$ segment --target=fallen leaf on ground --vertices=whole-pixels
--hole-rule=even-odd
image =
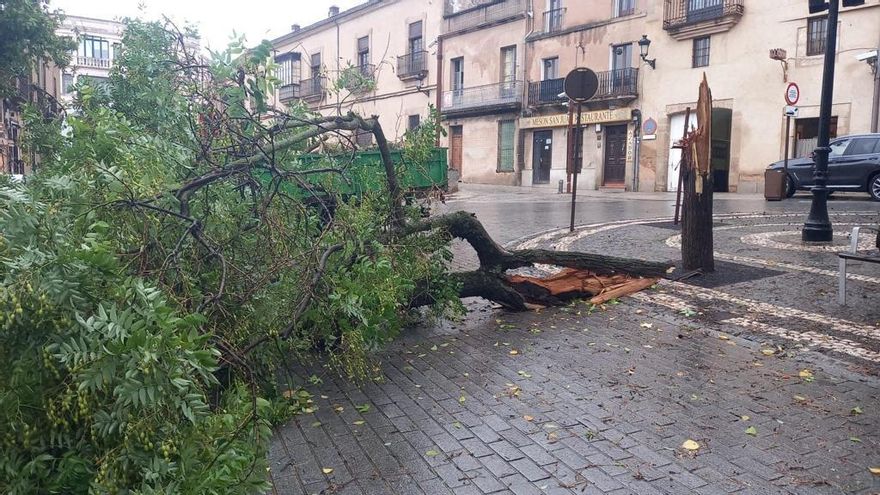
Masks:
[[[806,397],[799,395],[794,395],[793,398],[798,401],[802,402],[807,400]]]
[[[799,372],[799,377],[802,378],[811,378],[814,376],[812,371],[808,369],[804,369]]]
[[[687,450],[692,451],[698,450],[701,446],[695,441],[690,439],[686,439],[681,446],[681,447]]]
[[[761,353],[766,356],[771,356],[775,354],[775,350],[771,349],[763,349],[762,348]]]
[[[342,406],[337,406],[333,409],[338,413],[340,413],[344,411],[344,407]]]
[[[849,439],[851,442],[860,443],[863,441],[860,438],[856,437],[849,437]]]
[[[641,326],[643,328],[647,328],[649,329],[653,327],[653,324],[648,322],[644,322],[646,323],[641,323],[640,327]]]
[[[524,415],[523,418],[526,421],[530,422],[534,420],[534,417],[529,415]]]
[[[855,406],[850,412],[851,415],[859,415],[863,413],[863,411],[860,406]]]
[[[515,355],[519,354],[519,351],[518,351],[514,349],[508,352],[510,353],[508,354]]]
[[[532,376],[532,375],[522,370],[520,370],[519,372],[518,370],[518,375],[527,378],[531,378]]]
[[[721,340],[729,340],[730,338],[729,336],[722,334],[717,337]]]
[[[748,421],[750,420],[750,416],[746,415],[739,416],[742,421]]]
[[[439,350],[438,349],[437,345],[433,345],[430,349],[430,350],[435,351]]]
[[[873,467],[869,468],[870,473],[877,476],[880,476],[880,467]]]
[[[755,427],[753,426],[751,426],[745,429],[745,433],[752,436],[757,436],[758,433]]]
[[[323,473],[328,475],[330,474],[335,470],[332,468],[325,468],[327,467],[321,469]]]
[[[458,403],[464,404],[466,400],[465,396],[460,396],[458,400],[460,402]]]
[[[365,424],[365,421],[361,420],[356,420],[358,421],[354,421],[353,424],[359,426]]]
[[[321,426],[323,424],[319,421],[318,421],[311,423],[311,426],[316,428]]]
[[[462,423],[456,421],[452,423],[452,426],[456,428],[456,429],[460,429],[463,427]]]
[[[360,413],[365,413],[369,411],[371,406],[368,404],[360,404],[362,405],[357,405],[356,408]]]
[[[434,457],[440,454],[439,453],[437,450],[432,450],[434,449],[426,451],[426,455],[429,457]]]

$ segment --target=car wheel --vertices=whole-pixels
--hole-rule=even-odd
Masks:
[[[877,173],[869,179],[868,186],[868,191],[872,198],[876,201],[880,201],[880,173]]]
[[[794,196],[797,190],[793,180],[790,175],[787,175],[785,179],[785,197],[790,198]]]

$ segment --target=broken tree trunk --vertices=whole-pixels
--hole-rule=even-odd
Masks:
[[[682,218],[682,255],[683,269],[687,271],[699,269],[705,272],[714,272],[713,217],[713,183],[711,169],[711,144],[712,100],[711,93],[704,73],[701,84],[697,110],[697,121],[699,128],[683,138],[682,161],[680,173],[684,174],[684,196]]]
[[[435,229],[444,229],[452,237],[465,240],[475,249],[481,266],[475,271],[454,273],[450,275],[454,281],[460,284],[459,296],[464,297],[479,296],[514,310],[528,310],[528,304],[555,305],[576,298],[593,297],[618,288],[617,294],[624,295],[654,284],[671,267],[671,263],[663,263],[578,252],[561,252],[541,249],[507,250],[495,242],[474,215],[466,212],[457,212],[451,214],[430,218],[405,228],[402,234],[407,235]],[[552,265],[571,269],[563,274],[543,279],[507,275],[507,270],[531,266],[536,264]],[[429,296],[421,295],[411,302],[412,307],[433,303]]]

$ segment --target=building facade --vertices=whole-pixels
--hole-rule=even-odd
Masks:
[[[105,81],[109,78],[114,59],[118,56],[124,32],[124,24],[116,21],[69,15],[64,18],[57,35],[77,40],[77,47],[76,52],[71,54],[71,63],[61,72],[61,93],[64,100],[69,101],[72,96],[72,89],[76,82],[84,78],[88,78],[95,83]]]
[[[377,115],[389,141],[400,140],[407,130],[416,127],[428,116],[430,107],[437,104],[437,43],[441,4],[435,1],[417,0],[371,0],[363,4],[343,12],[332,6],[327,18],[310,26],[293,25],[291,32],[272,41],[281,84],[277,93],[277,101],[285,106],[304,105],[311,110],[326,115],[340,115],[352,111],[365,116]],[[372,135],[362,133],[354,136],[357,146],[364,147],[372,146]]]
[[[31,172],[39,157],[33,153],[27,153],[22,144],[24,121],[23,114],[26,105],[30,104],[47,118],[53,118],[59,114],[62,106],[58,100],[61,86],[58,68],[53,63],[40,61],[31,73],[15,78],[16,92],[5,98],[0,98],[0,174],[10,174],[16,176],[22,176]]]
[[[446,133],[438,142],[449,149],[449,164],[463,182],[506,185],[570,187],[572,169],[579,168],[579,188],[672,191],[677,190],[679,153],[672,146],[685,132],[685,111],[696,106],[699,82],[705,72],[714,96],[712,161],[718,191],[760,192],[766,166],[783,158],[787,141],[790,156],[806,156],[815,148],[827,21],[825,15],[810,15],[804,0],[410,0],[372,0],[340,14],[335,8],[325,20],[274,40],[285,83],[278,92],[284,104],[303,104],[326,115],[353,110],[365,115],[378,114],[390,138],[395,139],[424,116],[429,103],[439,108]],[[880,0],[866,0],[865,5],[844,9],[840,15],[832,134],[839,135],[870,132],[877,103],[874,93],[880,30]],[[571,130],[575,116],[562,87],[565,75],[576,67],[589,67],[599,76],[597,94],[582,106],[582,131]],[[792,81],[799,86],[801,95],[789,134],[785,135],[784,94]],[[374,82],[364,88],[337,88],[333,83],[352,71]]]

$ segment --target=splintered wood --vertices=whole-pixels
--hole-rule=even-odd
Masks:
[[[530,303],[544,305],[556,305],[568,300],[590,297],[589,303],[601,304],[617,298],[643,290],[657,283],[659,278],[638,278],[623,274],[611,275],[598,275],[590,271],[569,268],[549,277],[540,278],[517,275],[507,276],[510,285]]]

